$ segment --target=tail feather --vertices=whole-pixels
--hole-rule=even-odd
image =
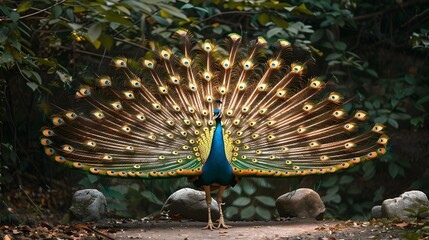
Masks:
[[[73,111],[60,109],[60,113],[52,116],[52,126],[42,128],[41,142],[45,149],[46,154],[58,162],[96,174],[123,177],[169,177],[199,175],[208,155],[214,125],[213,112],[216,107],[216,100],[223,101],[224,140],[226,144],[226,153],[236,176],[289,176],[332,172],[375,157],[384,153],[388,137],[383,135],[385,127],[379,124],[370,129],[365,122],[367,117],[364,111],[347,112],[341,107],[347,103],[340,94],[333,92],[326,94],[325,90],[326,84],[316,77],[307,77],[307,63],[301,64],[291,60],[292,46],[288,41],[280,40],[271,49],[262,37],[244,46],[241,36],[232,33],[221,45],[209,40],[195,41],[189,32],[180,29],[173,37],[178,40],[178,48],[160,46],[137,61],[117,58],[112,61],[117,71],[113,76],[98,76],[91,86],[81,86],[76,92],[77,110]]]

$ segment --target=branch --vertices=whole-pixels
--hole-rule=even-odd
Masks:
[[[62,0],[59,2],[55,3],[55,4],[44,9],[41,9],[37,11],[30,14],[25,15],[19,18],[20,19],[24,19],[38,14],[42,12],[44,12],[54,7],[55,6],[56,6],[65,2],[67,0]],[[12,20],[10,18],[4,17],[0,17],[0,21],[8,20]]]

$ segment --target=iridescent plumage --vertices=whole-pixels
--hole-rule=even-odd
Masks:
[[[326,84],[319,79],[306,77],[306,65],[293,62],[291,58],[291,45],[286,40],[279,40],[272,49],[274,53],[270,55],[266,41],[261,37],[245,46],[238,34],[232,34],[221,44],[208,40],[195,41],[187,31],[180,30],[174,35],[178,40],[178,48],[160,47],[137,62],[119,57],[112,62],[118,72],[113,76],[101,76],[90,86],[82,86],[76,92],[75,96],[82,110],[66,110],[52,116],[52,125],[43,128],[41,142],[45,149],[46,154],[58,162],[96,174],[119,177],[154,178],[187,176],[193,178],[196,184],[209,192],[212,185],[221,188],[219,197],[225,188],[235,184],[238,178],[247,176],[270,177],[282,177],[333,172],[373,158],[384,153],[388,138],[384,133],[384,125],[376,124],[372,129],[363,124],[368,117],[364,111],[348,112],[342,109],[342,96],[337,92],[326,93],[322,91]],[[222,217],[220,226],[226,227]],[[208,228],[213,229],[210,219]]]

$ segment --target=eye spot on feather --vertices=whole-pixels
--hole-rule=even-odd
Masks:
[[[55,159],[55,161],[60,162],[64,162],[66,159],[62,156],[56,156]]]
[[[355,128],[355,124],[353,123],[348,123],[344,125],[344,129],[348,131],[350,131],[354,129]]]
[[[164,160],[165,158],[165,156],[163,155],[161,155],[157,158],[160,160]]]
[[[127,60],[126,58],[116,58],[118,59],[114,59],[114,63],[116,67],[120,68],[125,67],[128,65],[126,64]]]
[[[321,144],[317,142],[317,141],[313,141],[309,143],[309,146],[312,148],[321,146],[319,145]]]
[[[204,51],[208,52],[212,52],[211,51],[213,48],[212,44],[208,43],[210,42],[205,42],[203,45],[203,47]]]
[[[148,139],[153,140],[151,141],[155,141],[156,140],[156,136],[154,134],[150,134],[149,136],[148,134]]]
[[[269,63],[270,68],[275,69],[279,67],[280,66],[280,62],[277,60],[270,60]]]
[[[180,82],[180,78],[175,76],[171,76],[170,78],[170,82],[176,85],[178,85]]]
[[[256,150],[255,153],[259,155],[260,154],[262,154],[262,150]]]
[[[210,81],[212,78],[212,74],[210,72],[206,71],[207,72],[204,72],[203,76],[206,81]]]
[[[298,166],[293,166],[294,171],[295,170],[299,170],[301,168]]]
[[[276,138],[273,134],[269,134],[267,137],[267,140],[270,141],[274,140]]]
[[[168,60],[170,57],[171,56],[169,52],[165,50],[162,50],[161,53],[162,58],[165,58],[163,59]]]
[[[312,88],[316,88],[314,89],[319,88],[321,87],[321,81],[317,78],[312,78],[310,81],[310,87]]]
[[[291,66],[292,68],[292,72],[297,73],[301,73],[302,69],[302,66],[298,64],[292,64]]]
[[[168,89],[167,88],[163,86],[159,86],[158,89],[161,94],[168,94]]]
[[[116,110],[122,110],[123,109],[122,104],[118,101],[115,102],[111,104],[115,111]]]
[[[127,91],[123,92],[123,93],[126,99],[130,100],[135,98],[135,97],[132,91]]]
[[[285,147],[282,147],[281,150],[281,152],[285,152],[289,151],[289,148]]]
[[[253,65],[253,63],[249,60],[245,61],[242,63],[244,69],[247,70],[251,69],[251,68]]]
[[[240,83],[237,87],[237,88],[239,91],[243,91],[247,89],[247,84],[243,82],[244,83]]]
[[[97,119],[101,119],[104,118],[104,114],[100,111],[97,111],[93,112],[93,114]]]
[[[104,154],[102,158],[104,160],[111,160],[114,158],[112,156],[108,154]]]
[[[270,155],[269,158],[271,160],[275,160],[276,158],[276,156],[274,155]]]
[[[141,83],[139,81],[135,80],[131,80],[130,83],[132,87],[137,88],[141,87]]]
[[[142,121],[146,120],[145,115],[143,114],[137,114],[136,117],[138,120]]]
[[[297,130],[298,133],[301,134],[306,132],[308,130],[304,127],[299,127]]]
[[[65,122],[61,117],[53,117],[52,119],[52,123],[56,126],[60,126],[66,123]]]
[[[129,126],[125,125],[121,128],[123,132],[124,131],[126,133],[127,133],[131,132],[131,128]]]
[[[230,64],[229,60],[226,59],[222,61],[222,65],[224,69],[226,69],[230,68]]]
[[[42,138],[40,141],[43,146],[46,146],[52,144],[52,141],[51,140],[46,138]]]
[[[55,150],[53,148],[47,147],[43,150],[45,150],[45,154],[48,156],[52,156],[55,152]]]
[[[386,135],[382,135],[378,140],[377,142],[380,144],[386,145],[389,139]]]
[[[357,119],[361,121],[362,121],[366,120],[367,116],[367,113],[363,111],[360,110],[356,112],[355,117]]]
[[[182,65],[186,67],[188,67],[192,64],[191,63],[190,59],[186,58],[182,58],[181,61]]]
[[[88,140],[84,142],[85,145],[92,148],[96,147],[96,143],[93,141]]]
[[[134,147],[132,146],[126,146],[125,150],[126,149],[128,151],[134,151]]]
[[[330,158],[326,155],[322,155],[324,156],[320,156],[320,160],[323,161],[325,161],[329,159]]]
[[[252,160],[253,163],[257,163],[259,161],[255,158],[253,159]]]
[[[153,69],[154,65],[154,62],[150,60],[144,60],[144,66],[145,66],[150,69]]]
[[[182,159],[178,159],[177,162],[177,163],[182,164],[183,162],[183,160]]]
[[[357,146],[356,145],[356,144],[352,142],[348,142],[344,144],[344,147],[347,149],[351,149]]]
[[[43,135],[47,137],[53,136],[54,135],[54,131],[50,129],[44,129],[42,132]]]

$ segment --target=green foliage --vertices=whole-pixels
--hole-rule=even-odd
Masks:
[[[238,184],[229,190],[224,192],[223,196],[226,203],[226,208],[224,211],[225,217],[230,220],[269,220],[273,218],[273,216],[277,215],[275,208],[275,199],[270,195],[263,195],[257,194],[263,192],[269,192],[274,188],[266,179],[258,178],[253,179],[244,179]]]

